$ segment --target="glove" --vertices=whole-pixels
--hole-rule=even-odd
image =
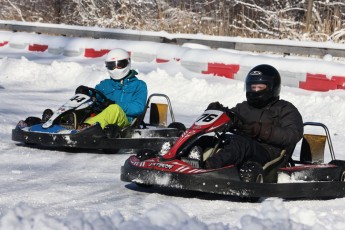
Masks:
[[[219,110],[224,111],[225,107],[220,103],[217,101],[218,102],[213,102],[209,104],[206,110]]]
[[[233,122],[234,118],[233,111],[227,107],[223,106],[222,104],[217,101],[218,102],[213,102],[209,104],[206,110],[219,110],[225,112],[231,119]]]
[[[273,134],[274,127],[273,124],[269,123],[264,123],[254,122],[250,122],[252,123],[244,124],[238,128],[246,134],[253,138],[257,138],[262,140],[266,142],[268,142]]]
[[[87,95],[91,94],[89,92],[89,87],[81,85],[77,87],[75,91],[75,94],[83,94]]]

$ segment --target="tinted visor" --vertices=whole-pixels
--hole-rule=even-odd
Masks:
[[[129,59],[125,59],[121,60],[114,61],[108,62],[104,62],[106,63],[106,67],[108,70],[121,69],[122,69],[127,67],[129,63]]]

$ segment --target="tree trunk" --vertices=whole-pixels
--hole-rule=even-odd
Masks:
[[[313,3],[314,0],[308,0],[307,5],[306,20],[305,32],[310,32],[310,27],[312,19],[312,15]]]

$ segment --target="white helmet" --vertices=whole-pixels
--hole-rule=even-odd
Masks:
[[[107,54],[105,62],[107,70],[111,77],[115,80],[119,80],[125,77],[126,77],[130,70],[131,66],[131,62],[130,57],[128,52],[122,49],[118,48],[113,50],[112,50]]]

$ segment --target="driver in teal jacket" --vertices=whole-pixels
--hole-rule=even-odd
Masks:
[[[145,108],[147,97],[147,84],[135,76],[139,73],[131,69],[131,61],[128,52],[122,49],[114,49],[107,54],[105,62],[110,78],[102,81],[94,88],[104,94],[107,98],[115,103],[108,106],[100,113],[93,117],[87,118],[84,123],[92,125],[98,122],[103,129],[110,124],[114,124],[122,128],[129,126],[133,119],[143,113]]]

